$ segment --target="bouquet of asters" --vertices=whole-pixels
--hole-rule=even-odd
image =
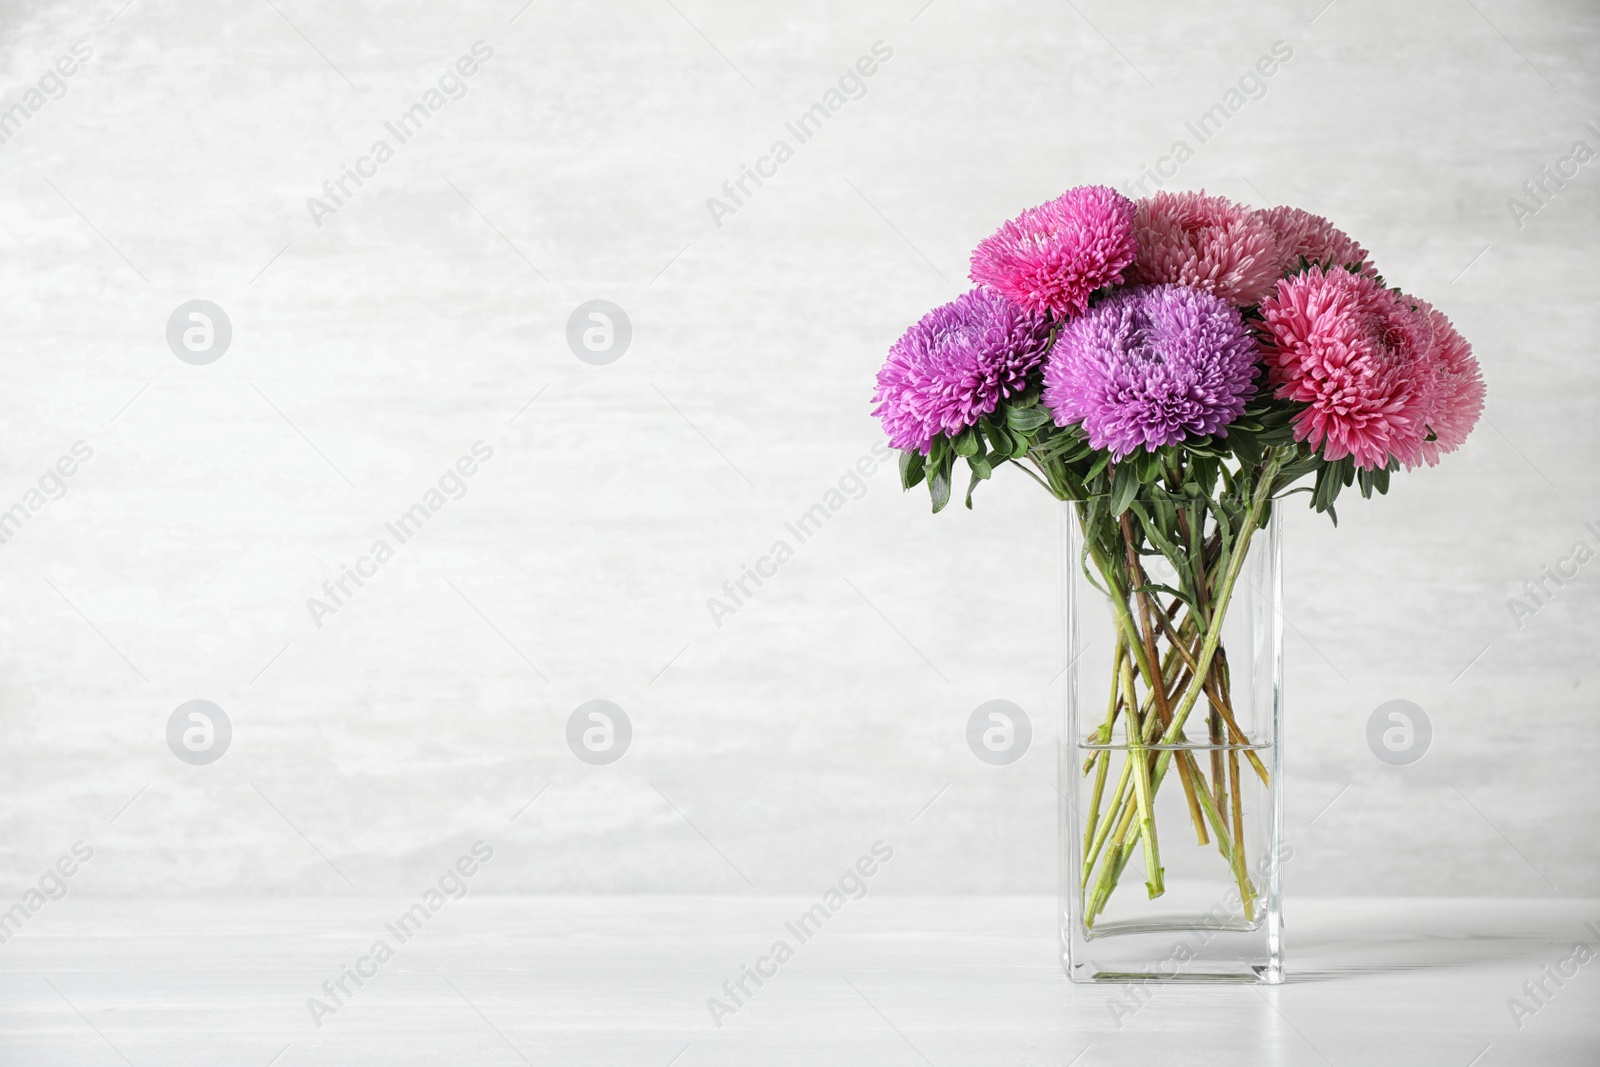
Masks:
[[[971,259],[972,290],[927,314],[894,344],[877,378],[874,410],[896,449],[904,488],[926,483],[935,513],[947,505],[958,460],[971,472],[965,499],[1001,465],[1014,465],[1077,513],[1084,575],[1110,599],[1115,625],[1107,709],[1081,773],[1093,777],[1092,804],[1082,829],[1080,887],[1086,924],[1103,910],[1131,856],[1141,852],[1150,898],[1165,892],[1154,797],[1175,774],[1200,844],[1214,841],[1249,915],[1259,895],[1244,854],[1240,810],[1240,753],[1264,782],[1268,775],[1234,720],[1222,626],[1251,538],[1287,494],[1308,492],[1311,506],[1333,518],[1340,490],[1357,485],[1363,497],[1387,492],[1393,472],[1436,462],[1462,444],[1481,414],[1485,389],[1470,347],[1440,310],[1385,283],[1363,247],[1324,218],[1288,206],[1257,211],[1202,193],[1163,193],[1135,202],[1104,186],[1085,186],[1021,213],[979,244]],[[1190,735],[1211,741],[1209,767],[1185,745]]]

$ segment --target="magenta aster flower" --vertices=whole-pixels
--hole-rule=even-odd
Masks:
[[[1122,271],[1134,261],[1137,250],[1133,229],[1133,202],[1106,186],[1080,186],[1051,201],[1023,212],[978,245],[972,256],[970,277],[975,283],[994,289],[1025,309],[1064,318],[1084,312],[1090,294],[1102,286],[1123,283]]]
[[[1478,363],[1472,355],[1470,346],[1445,315],[1422,301],[1417,302],[1429,315],[1433,340],[1432,355],[1437,374],[1434,402],[1424,420],[1434,439],[1421,442],[1421,457],[1428,466],[1435,466],[1442,455],[1452,452],[1460,446],[1475,426],[1484,406],[1485,388]]]
[[[1329,461],[1351,455],[1358,466],[1368,469],[1384,467],[1391,456],[1412,467],[1423,459],[1429,418],[1438,403],[1439,372],[1433,358],[1434,330],[1428,308],[1381,286],[1374,278],[1340,269],[1313,268],[1282,280],[1260,306],[1271,340],[1266,357],[1277,396],[1308,404],[1295,420],[1296,439],[1306,440]],[[1459,417],[1464,409],[1452,402],[1449,412]]]
[[[1150,284],[1175,283],[1203,289],[1240,308],[1257,304],[1280,275],[1281,255],[1272,230],[1266,220],[1222,197],[1190,192],[1176,193],[1160,192],[1135,204],[1135,223],[1139,250],[1132,274],[1133,282]]]
[[[1045,366],[1043,401],[1061,427],[1080,422],[1093,448],[1109,449],[1118,460],[1142,446],[1148,451],[1204,434],[1226,435],[1226,426],[1240,415],[1252,394],[1259,349],[1236,308],[1208,292],[1179,285],[1128,288],[1099,301],[1089,312],[1063,326]]]
[[[1021,308],[999,294],[977,288],[928,313],[892,346],[887,361],[878,374],[874,409],[895,448],[927,454],[936,434],[955,435],[992,412],[999,400],[1026,389],[1028,376],[1039,364],[1050,344],[1050,319]]]
[[[1281,206],[1252,213],[1271,229],[1281,253],[1279,274],[1287,274],[1297,269],[1302,257],[1312,263],[1330,263],[1336,267],[1355,268],[1358,273],[1376,275],[1376,269],[1371,262],[1367,250],[1324,217],[1294,207]]]

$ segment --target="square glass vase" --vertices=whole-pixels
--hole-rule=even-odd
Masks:
[[[1282,844],[1281,749],[1282,684],[1281,533],[1272,505],[1237,553],[1208,548],[1206,534],[1217,526],[1202,504],[1191,509],[1194,557],[1168,541],[1163,552],[1129,534],[1137,549],[1111,541],[1105,512],[1092,513],[1089,502],[1073,501],[1060,506],[1059,600],[1066,669],[1063,693],[1065,728],[1060,767],[1060,936],[1063,967],[1073,982],[1282,982],[1280,865],[1289,856]],[[1161,667],[1161,687],[1149,685],[1151,653]],[[1201,685],[1188,692],[1201,664]],[[1085,536],[1085,520],[1100,536]]]

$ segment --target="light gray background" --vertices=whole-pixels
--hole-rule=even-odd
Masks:
[[[1487,417],[1463,451],[1370,504],[1350,500],[1338,529],[1294,506],[1287,525],[1289,892],[1593,896],[1600,871],[1595,562],[1519,631],[1506,599],[1600,523],[1593,262],[1600,232],[1600,160],[1519,230],[1505,201],[1600,121],[1593,67],[1600,17],[1587,2],[1155,4],[629,2],[619,4],[195,2],[59,5],[0,4],[6,106],[78,38],[94,57],[0,152],[5,389],[0,395],[0,507],[9,506],[79,438],[96,456],[0,553],[0,873],[7,902],[80,837],[97,855],[72,884],[78,894],[414,894],[477,837],[498,849],[476,888],[489,892],[816,892],[880,836],[898,851],[877,892],[1048,892],[1054,889],[1054,518],[1049,501],[1020,474],[983,487],[976,511],[934,516],[885,469],[737,615],[714,627],[705,603],[881,439],[867,402],[883,352],[909,322],[962,291],[969,248],[1007,216],[1081,182],[1129,183],[1279,39],[1294,56],[1171,183],[1324,213],[1369,246],[1389,281],[1436,302],[1474,343],[1490,387]],[[469,488],[319,630],[304,604],[479,438],[496,450]],[[479,38],[495,56],[348,206],[317,229],[304,205]],[[747,205],[717,228],[704,204],[880,39],[894,57]],[[1363,740],[1368,714],[1394,697],[1415,700],[1433,717],[1434,749],[1415,767],[1383,766]],[[1034,712],[1035,748],[1012,767],[984,766],[964,746],[967,714],[994,697]],[[579,764],[563,740],[567,714],[592,697],[617,701],[633,718],[633,749],[610,768]],[[234,722],[233,748],[211,767],[185,766],[165,746],[167,715],[197,696],[218,702]],[[179,363],[163,341],[168,314],[195,297],[228,310],[233,348],[206,368]],[[593,368],[566,349],[567,315],[593,297],[627,309],[635,340],[617,364]]]

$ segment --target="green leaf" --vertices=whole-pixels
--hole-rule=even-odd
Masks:
[[[1312,501],[1313,508],[1319,513],[1325,512],[1330,502],[1330,486],[1336,484],[1336,479],[1331,476],[1331,469],[1327,464],[1323,464],[1318,467],[1313,488]]]
[[[1008,406],[1005,411],[1005,423],[1008,428],[1023,433],[1031,433],[1053,420],[1050,414],[1040,407],[1012,407]]]
[[[1374,471],[1363,468],[1357,471],[1357,478],[1361,494],[1364,499],[1370,499],[1374,489]]]
[[[1110,510],[1113,517],[1121,516],[1135,497],[1140,484],[1136,471],[1132,465],[1124,463],[1118,465],[1113,476],[1113,482],[1111,492]]]
[[[968,510],[972,510],[972,495],[979,482],[988,476],[985,475],[981,476],[978,469],[974,466],[967,490],[965,500],[965,506]]]
[[[1259,467],[1262,462],[1262,449],[1254,434],[1246,430],[1230,427],[1227,439],[1230,448],[1246,467]]]
[[[966,457],[974,456],[982,449],[976,428],[968,426],[953,440],[955,455]]]
[[[939,513],[948,503],[951,489],[950,482],[951,469],[949,463],[943,463],[928,472],[928,484],[932,505],[932,513]]]
[[[1009,457],[1013,451],[1013,441],[1004,429],[985,420],[983,424],[984,434],[988,437],[992,451],[996,454],[1003,457]]]
[[[899,461],[899,471],[903,490],[908,490],[920,483],[925,475],[925,464],[924,457],[919,453],[912,451],[906,451],[901,453]]]
[[[1136,472],[1141,483],[1148,485],[1158,481],[1162,472],[1162,459],[1159,452],[1140,451],[1136,455]]]
[[[976,478],[987,480],[992,474],[992,465],[988,456],[976,455],[967,458],[967,463]]]
[[[1147,539],[1165,556],[1174,562],[1179,574],[1184,574],[1179,564],[1186,554],[1173,541],[1167,531],[1173,531],[1175,520],[1160,516],[1163,500],[1152,501],[1152,510],[1156,511],[1158,517],[1154,517],[1136,500],[1130,503],[1130,512],[1136,516]],[[1171,512],[1170,503],[1166,511]]]
[[[1316,486],[1313,495],[1313,506],[1318,513],[1329,513],[1337,526],[1337,520],[1332,508],[1341,490],[1354,481],[1354,468],[1348,457],[1337,461],[1324,463],[1318,470]]]
[[[1288,486],[1302,477],[1319,469],[1320,461],[1314,458],[1302,460],[1298,460],[1285,465],[1281,470],[1272,491],[1273,496],[1280,496]]]

